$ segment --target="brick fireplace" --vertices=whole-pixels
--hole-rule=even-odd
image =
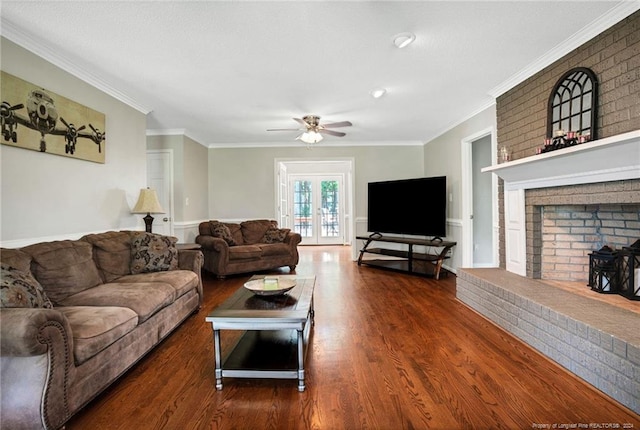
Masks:
[[[588,254],[606,245],[617,249],[630,245],[640,237],[640,129],[552,153],[536,155],[486,168],[482,171],[496,173],[503,181],[500,196],[500,266],[512,272],[535,279],[586,281],[588,277]]]
[[[515,86],[496,94],[497,146],[505,148],[513,160],[483,170],[499,175],[499,228],[500,268],[458,269],[456,295],[459,300],[562,366],[640,414],[640,312],[634,311],[640,303],[615,295],[605,295],[590,291],[586,285],[588,274],[588,254],[606,244],[619,248],[633,243],[640,235],[639,207],[640,203],[640,51],[640,11],[636,11]],[[555,84],[562,75],[575,67],[590,68],[598,78],[597,140],[561,150],[539,154],[537,150],[547,136],[548,100]],[[556,283],[578,283],[587,291],[583,294],[558,288]],[[611,302],[623,300],[625,307]]]
[[[589,254],[606,246],[617,250],[630,245],[640,238],[640,190],[638,181],[618,181],[606,183],[564,187],[555,190],[547,189],[528,190],[525,195],[525,211],[531,228],[527,230],[526,241],[532,245],[527,247],[527,262],[527,276],[537,279],[580,282],[586,284],[588,280],[589,264]],[[626,189],[634,188],[636,198],[630,193]]]
[[[580,377],[640,414],[640,306],[632,309],[562,290],[543,282],[539,278],[581,282],[581,287],[593,296],[602,296],[586,287],[588,272],[588,254],[606,244],[619,248],[633,243],[640,235],[640,129],[573,147],[503,163],[483,169],[501,177],[500,210],[502,268],[486,269],[462,269],[458,271],[456,295],[459,300]],[[627,300],[617,295],[616,299]]]

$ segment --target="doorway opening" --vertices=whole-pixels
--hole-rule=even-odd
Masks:
[[[302,237],[301,245],[346,245],[351,243],[353,203],[353,159],[339,160],[276,160],[276,211],[280,225],[300,233]]]
[[[173,193],[173,151],[169,149],[161,150],[147,150],[147,186],[156,190],[159,202],[165,213],[156,216],[152,227],[154,233],[170,236],[174,236],[174,225],[173,214],[174,210]]]
[[[462,267],[498,267],[498,222],[497,193],[497,180],[494,175],[482,173],[480,169],[496,163],[497,146],[493,128],[489,128],[463,139],[461,143],[462,179]]]

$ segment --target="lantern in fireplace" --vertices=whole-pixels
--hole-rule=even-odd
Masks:
[[[618,293],[618,279],[619,259],[618,252],[607,246],[605,246],[599,250],[589,254],[589,285],[592,290],[601,293]]]
[[[640,239],[629,247],[622,247],[620,266],[620,279],[619,292],[627,298],[633,300],[640,300]]]

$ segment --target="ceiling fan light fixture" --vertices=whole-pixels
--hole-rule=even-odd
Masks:
[[[394,36],[393,41],[394,45],[398,48],[401,49],[409,45],[414,42],[416,38],[415,34],[408,32],[404,32],[406,33],[401,33]]]
[[[372,90],[370,93],[372,97],[377,99],[380,98],[386,94],[386,89],[382,88],[379,88]]]
[[[315,131],[307,131],[302,134],[299,139],[303,142],[309,144],[314,144],[320,142],[323,138],[323,136],[319,133]]]

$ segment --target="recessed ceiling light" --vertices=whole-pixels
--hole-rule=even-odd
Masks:
[[[401,33],[394,36],[393,41],[394,45],[398,48],[403,48],[414,42],[416,38],[415,34],[407,32],[403,33]]]
[[[372,90],[370,93],[372,97],[376,98],[376,99],[381,97],[386,94],[386,89],[382,88],[379,88]]]

